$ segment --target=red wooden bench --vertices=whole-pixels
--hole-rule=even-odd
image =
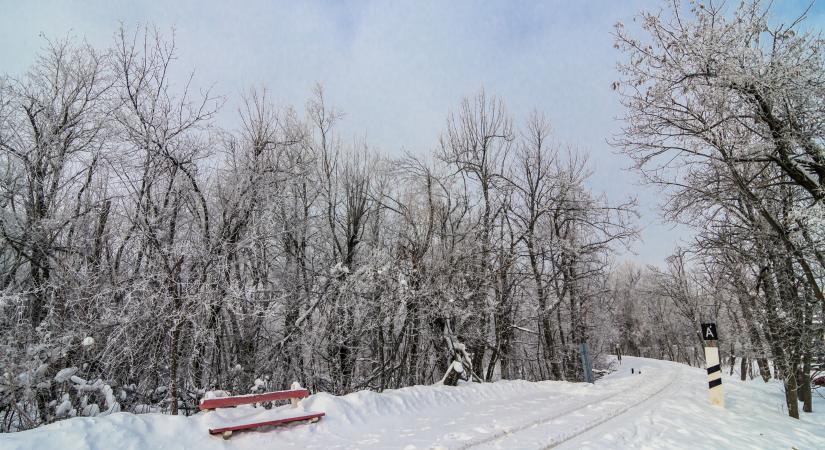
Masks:
[[[219,408],[232,407],[241,405],[281,400],[294,400],[293,404],[297,403],[298,399],[304,398],[309,395],[309,391],[305,389],[291,389],[293,390],[279,391],[266,393],[214,398],[201,401],[199,408],[201,410],[211,410]]]
[[[301,388],[284,391],[279,391],[260,394],[213,398],[200,401],[199,409],[203,411],[210,411],[219,408],[233,407],[243,405],[281,400],[290,400],[293,406],[297,405],[299,399],[309,396],[309,391]],[[239,424],[209,429],[210,434],[221,434],[224,439],[228,439],[234,431],[256,428],[269,425],[273,426],[302,421],[316,422],[326,414],[322,412],[304,412],[298,415],[288,416],[259,422]]]

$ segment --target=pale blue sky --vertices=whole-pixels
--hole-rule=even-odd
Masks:
[[[188,0],[184,1],[0,1],[0,72],[18,76],[31,64],[44,41],[40,34],[53,38],[74,35],[101,47],[110,44],[121,21],[128,27],[149,23],[165,30],[176,28],[180,70],[195,70],[197,83],[210,86],[229,99],[218,120],[223,125],[232,126],[240,93],[253,85],[266,86],[275,102],[302,107],[316,80],[325,86],[330,101],[345,112],[344,132],[365,135],[373,146],[391,155],[403,149],[422,154],[434,148],[449,110],[483,86],[489,92],[501,96],[517,119],[535,108],[545,112],[559,140],[589,151],[594,172],[591,187],[618,201],[632,194],[640,199],[642,239],[635,247],[637,254],[622,257],[659,265],[681,238],[689,238],[690,233],[660,222],[656,205],[663,200],[655,188],[639,186],[636,174],[624,170],[630,163],[605,143],[621,126],[615,119],[622,112],[610,84],[616,79],[615,64],[617,57],[610,32],[617,20],[628,24],[639,10],[659,7],[659,0],[603,1],[485,2],[480,1],[410,2],[385,1],[365,2],[322,1],[310,2]],[[783,18],[802,11],[810,2],[802,0],[776,0],[776,14]],[[811,25],[822,27],[825,1],[813,6]]]

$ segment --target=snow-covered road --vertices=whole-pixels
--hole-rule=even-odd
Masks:
[[[280,428],[238,433],[228,441],[207,434],[207,429],[243,414],[262,419],[274,411],[246,408],[220,410],[187,418],[156,415],[116,414],[108,417],[72,419],[22,433],[0,435],[0,449],[35,448],[111,448],[280,449],[483,449],[600,448],[825,448],[825,413],[806,414],[799,422],[784,416],[780,383],[744,382],[725,377],[728,409],[714,408],[708,404],[705,371],[674,363],[627,357],[619,370],[592,385],[575,383],[507,381],[485,384],[465,384],[458,387],[418,386],[381,393],[360,392],[341,397],[317,393],[301,403],[299,410],[324,410],[328,415],[317,424],[296,424]],[[818,398],[814,411],[825,410],[825,400]]]
[[[674,388],[680,371],[677,366],[676,370],[650,369],[639,375],[622,379],[609,379],[611,391],[591,400],[581,401],[577,399],[562,407],[535,409],[547,414],[530,421],[471,441],[458,448],[554,448],[569,442],[617,417],[649,402],[654,402],[660,398],[666,396],[669,390]],[[532,400],[533,403],[548,404],[543,400]],[[518,410],[509,409],[515,417]]]
[[[412,418],[408,414],[383,416],[370,423],[368,433],[357,427],[349,429],[338,435],[342,442],[329,448],[364,448],[373,446],[381,448],[447,448],[451,449],[486,448],[541,448],[557,446],[650,398],[660,394],[674,382],[677,370],[650,369],[639,375],[622,377],[614,375],[597,386],[577,385],[566,383],[533,383],[533,389],[523,386],[529,392],[512,395],[496,395],[486,399],[474,399],[472,394],[465,400],[445,408],[424,408]],[[404,446],[394,446],[403,442]]]

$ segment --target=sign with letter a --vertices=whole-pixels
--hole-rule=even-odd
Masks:
[[[715,323],[701,323],[702,337],[703,339],[709,341],[713,341],[717,340],[717,336],[718,336]]]

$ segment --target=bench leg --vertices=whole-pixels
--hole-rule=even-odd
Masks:
[[[231,436],[233,433],[231,430],[229,431],[224,431],[222,434],[222,436],[224,440],[228,440]]]

